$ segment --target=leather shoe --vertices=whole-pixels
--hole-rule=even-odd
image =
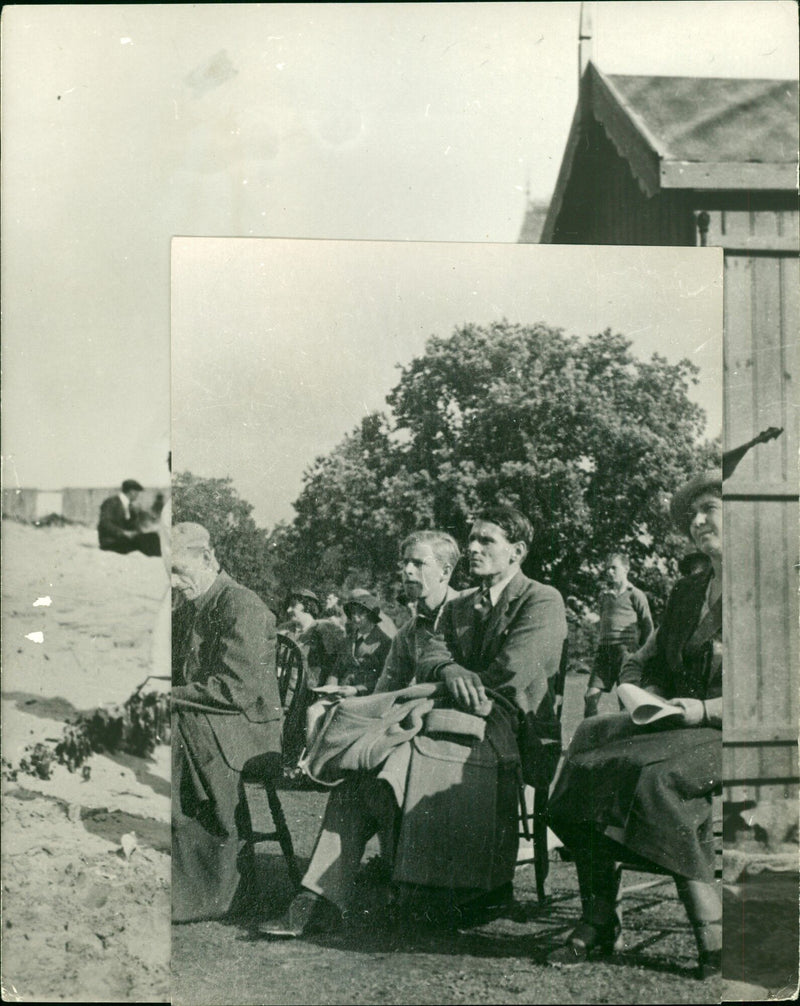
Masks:
[[[553,963],[570,964],[581,963],[598,957],[609,956],[624,949],[624,940],[619,922],[615,922],[604,926],[596,926],[582,922],[575,928],[568,938],[564,947],[560,948],[549,955],[548,961]]]
[[[342,915],[337,906],[313,892],[303,892],[294,898],[285,914],[277,920],[260,924],[257,928],[259,935],[276,938],[297,938],[315,933],[331,932],[342,924]]]

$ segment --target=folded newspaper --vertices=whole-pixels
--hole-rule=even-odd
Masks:
[[[663,718],[682,715],[683,710],[673,705],[667,701],[633,684],[625,683],[618,686],[617,693],[620,700],[629,713],[632,721],[638,725],[646,725]]]

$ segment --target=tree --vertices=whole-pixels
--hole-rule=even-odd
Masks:
[[[202,524],[209,532],[216,555],[223,569],[235,579],[255,592],[277,613],[282,606],[283,599],[278,571],[280,547],[286,529],[280,524],[270,533],[257,526],[251,515],[253,506],[238,496],[230,478],[199,478],[188,472],[180,472],[173,477],[173,522],[193,521]]]
[[[370,569],[376,582],[387,582],[395,565],[399,540],[414,528],[445,528],[463,542],[473,513],[482,505],[500,499],[515,505],[532,519],[538,534],[525,570],[556,585],[563,593],[592,604],[597,593],[597,572],[608,552],[623,548],[631,554],[633,571],[649,569],[648,584],[665,583],[685,545],[671,528],[666,501],[677,486],[719,451],[714,445],[698,444],[705,422],[703,411],[687,397],[698,369],[687,359],[673,365],[657,353],[647,362],[630,353],[631,341],[608,330],[583,340],[544,325],[520,326],[505,321],[484,327],[467,323],[448,338],[430,337],[424,354],[402,369],[400,382],[386,398],[391,414],[369,416],[327,456],[318,458],[306,473],[291,534],[295,564],[308,569],[322,560],[343,579],[350,565]]]

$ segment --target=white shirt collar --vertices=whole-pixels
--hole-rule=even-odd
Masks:
[[[126,494],[122,492],[118,494],[123,506],[126,520],[130,515],[130,501]]]
[[[493,585],[489,589],[489,595],[492,607],[496,605],[500,596],[506,587],[517,574],[518,569],[514,569],[508,576],[499,582]]]

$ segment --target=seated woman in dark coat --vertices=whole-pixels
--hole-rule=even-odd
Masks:
[[[576,732],[551,799],[551,827],[574,854],[583,908],[581,922],[569,936],[566,947],[550,957],[566,964],[622,948],[621,924],[616,904],[619,886],[619,861],[655,864],[672,874],[696,936],[701,979],[719,972],[722,942],[721,899],[714,882],[714,850],[711,795],[721,791],[722,773],[722,508],[720,472],[709,472],[692,480],[673,496],[672,519],[710,561],[709,567],[678,581],[671,594],[655,642],[655,652],[643,669],[641,686],[667,700],[682,712],[647,726],[634,726],[628,713],[603,715],[584,722]]]

